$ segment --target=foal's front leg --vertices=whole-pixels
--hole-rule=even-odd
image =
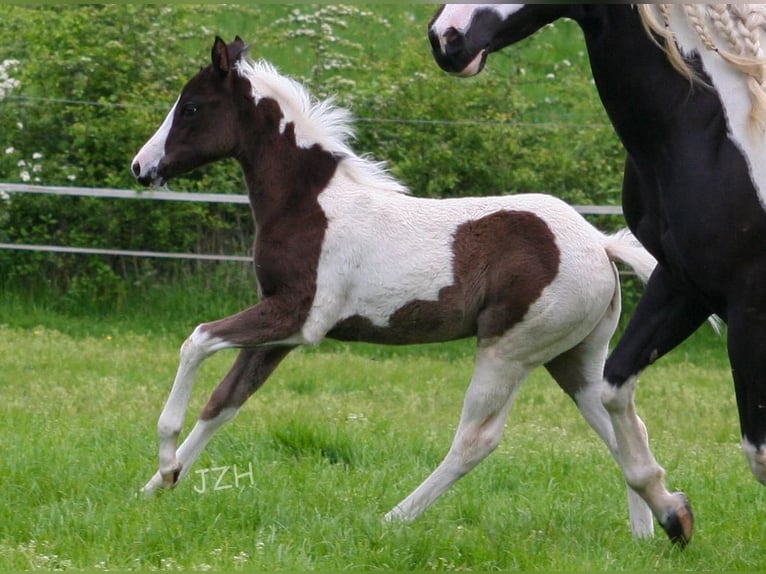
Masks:
[[[302,324],[294,312],[295,306],[278,300],[267,299],[255,306],[230,317],[217,321],[199,325],[181,347],[179,367],[169,397],[158,421],[159,449],[159,469],[160,485],[173,486],[179,478],[182,468],[176,454],[177,440],[182,428],[195,377],[203,361],[217,351],[228,348],[256,347],[263,344],[286,342],[296,337]],[[157,486],[153,478],[144,489],[154,490]]]
[[[189,471],[192,465],[217,430],[225,423],[234,418],[242,404],[259,388],[293,347],[287,346],[266,346],[255,349],[243,349],[229,372],[213,392],[194,427],[175,453],[179,471],[174,484],[181,480]],[[166,484],[159,470],[143,488],[142,492],[149,494]]]

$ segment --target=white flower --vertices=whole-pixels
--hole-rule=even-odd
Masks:
[[[33,159],[37,160],[42,159],[43,156],[42,153],[38,152],[34,152],[32,156]]]
[[[31,178],[31,177],[28,171],[24,171],[20,172],[20,177],[23,182],[29,182]]]
[[[15,148],[13,147],[9,147],[5,149],[5,154],[11,154],[15,152]]]

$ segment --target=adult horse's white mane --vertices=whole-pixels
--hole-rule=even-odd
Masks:
[[[241,57],[236,66],[237,72],[251,83],[255,103],[265,97],[273,98],[279,105],[284,115],[283,126],[293,122],[297,144],[302,147],[310,147],[316,144],[325,150],[342,158],[339,167],[353,180],[360,184],[371,185],[386,190],[401,193],[409,193],[408,189],[391,175],[384,164],[356,154],[347,142],[354,137],[351,112],[335,105],[332,98],[321,101],[315,100],[302,84],[293,79],[280,74],[274,66],[263,60],[253,62]]]
[[[749,116],[750,130],[760,135],[766,134],[766,60],[761,45],[761,34],[766,28],[766,4],[640,4],[639,9],[643,23],[665,41],[665,48],[673,65],[690,79],[694,79],[694,73],[683,60],[678,45],[682,43],[678,36],[679,26],[686,24],[695,32],[702,46],[708,51],[716,54],[737,71],[745,76],[751,103]]]

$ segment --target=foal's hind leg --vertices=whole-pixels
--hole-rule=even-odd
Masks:
[[[706,320],[711,312],[676,288],[671,277],[662,267],[658,267],[653,274],[624,334],[606,363],[605,372],[604,404],[610,415],[618,447],[620,464],[628,484],[644,498],[671,540],[683,546],[691,539],[693,528],[693,517],[687,497],[682,492],[670,493],[665,486],[664,471],[651,453],[645,425],[637,415],[633,399],[638,375],[646,366],[681,343]]]
[[[620,462],[616,441],[610,418],[601,400],[603,385],[602,373],[605,359],[608,352],[608,344],[616,325],[620,307],[618,302],[615,313],[613,307],[599,325],[582,343],[546,364],[546,368],[562,388],[575,402],[582,415],[606,444],[613,457]],[[628,485],[627,489],[629,513],[633,535],[640,538],[652,537],[654,531],[652,511],[641,496]]]
[[[161,471],[157,472],[141,490],[148,495],[163,486],[173,486],[188,473],[192,465],[219,427],[234,417],[243,403],[258,389],[293,347],[285,346],[270,346],[253,349],[243,349],[234,364],[223,380],[215,389],[192,430],[174,454],[177,471],[171,484],[165,481]]]
[[[475,371],[465,398],[460,422],[448,454],[434,472],[415,490],[386,515],[387,520],[411,521],[418,517],[442,494],[459,479],[466,474],[495,449],[499,443],[503,432],[503,426],[517,389],[529,373],[528,368],[520,363],[506,361],[497,356],[497,350],[491,346],[478,349]]]

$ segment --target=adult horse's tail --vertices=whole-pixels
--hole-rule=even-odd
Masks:
[[[606,252],[610,260],[620,262],[631,267],[644,284],[646,283],[657,264],[656,259],[647,251],[641,245],[628,229],[623,229],[612,235],[605,235],[603,243]]]

